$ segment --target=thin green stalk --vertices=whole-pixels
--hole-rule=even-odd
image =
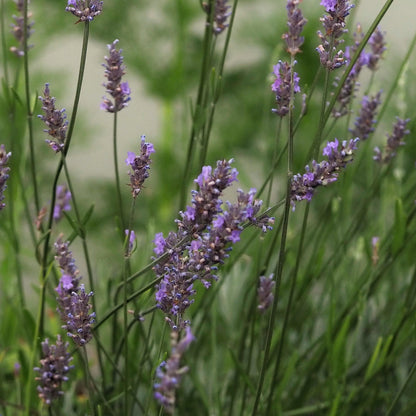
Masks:
[[[277,129],[275,142],[274,147],[272,162],[272,166],[276,167],[277,166],[278,156],[279,138],[280,138],[282,123],[282,117],[279,117],[278,127]],[[271,196],[273,184],[274,175],[271,175],[270,178],[268,190],[266,200],[266,206],[270,205]]]
[[[91,415],[96,416],[95,407],[93,404],[93,392],[91,384],[91,376],[88,364],[88,356],[87,351],[85,346],[84,346],[80,348],[79,347],[78,351],[82,361],[84,365],[84,376],[85,382],[88,392],[89,397],[88,398],[88,404],[89,410]]]
[[[5,23],[4,14],[4,0],[1,0],[0,21],[1,32],[2,44],[3,66],[4,74],[4,78],[7,85],[9,85],[9,81],[8,66],[7,62],[8,62],[7,54],[7,50],[4,27],[5,28],[6,27]]]
[[[115,171],[116,189],[116,193],[117,197],[120,220],[121,230],[120,235],[124,241],[124,230],[126,229],[123,212],[123,206],[122,201],[120,181],[118,163],[117,137],[117,111],[114,112],[113,131],[113,149],[114,167]]]

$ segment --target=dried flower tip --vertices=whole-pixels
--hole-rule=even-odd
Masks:
[[[275,97],[277,105],[277,108],[273,108],[272,111],[282,117],[289,113],[290,103],[291,97],[292,83],[293,81],[293,93],[297,93],[300,92],[299,82],[300,78],[296,72],[293,72],[293,76],[291,66],[285,62],[280,61],[273,67],[273,71],[276,78],[272,84],[271,89],[275,93]],[[296,61],[293,62],[296,64]]]
[[[140,154],[137,155],[132,152],[128,152],[128,155],[126,160],[126,164],[131,167],[131,172],[129,172],[130,180],[130,185],[132,192],[133,198],[136,198],[139,194],[142,188],[144,182],[149,176],[150,163],[151,163],[150,155],[155,152],[153,144],[149,143],[145,141],[145,136],[141,136]]]
[[[374,130],[374,125],[376,122],[375,116],[376,116],[378,107],[381,102],[380,98],[382,91],[379,91],[376,96],[372,97],[365,96],[363,97],[362,104],[359,116],[356,119],[355,125],[355,129],[350,130],[353,136],[359,138],[363,141],[367,139]]]
[[[65,10],[71,13],[80,19],[76,23],[83,21],[91,21],[102,12],[103,5],[103,1],[93,0],[68,0],[67,6]]]
[[[4,144],[0,145],[0,211],[5,207],[5,203],[1,202],[4,200],[4,192],[7,188],[7,184],[6,183],[9,177],[10,168],[7,166],[11,155],[11,152],[6,152]]]
[[[15,0],[16,8],[19,13],[19,16],[14,15],[12,16],[15,22],[12,26],[12,33],[19,45],[10,47],[10,51],[13,52],[16,56],[20,57],[24,56],[24,20],[24,0]],[[30,22],[29,20],[32,16],[32,12],[27,12],[27,26],[26,30],[27,38],[29,38],[34,31],[32,29],[34,22]],[[33,45],[27,45],[28,50],[33,47]]]
[[[273,301],[274,297],[273,292],[275,286],[275,282],[273,279],[274,275],[272,272],[268,277],[264,276],[260,276],[259,282],[259,286],[257,291],[258,295],[258,308],[261,312],[265,312],[269,307]]]
[[[40,210],[36,218],[35,223],[36,228],[39,232],[41,229],[41,227],[44,219],[47,213],[47,207],[45,206],[43,206]]]
[[[287,24],[289,29],[282,37],[285,41],[287,46],[287,51],[293,56],[300,52],[300,47],[304,41],[304,37],[300,35],[307,20],[303,16],[301,11],[298,5],[301,0],[288,0],[286,8],[287,8],[288,20]]]
[[[71,208],[70,202],[71,198],[71,193],[65,185],[60,185],[57,187],[56,194],[56,202],[54,208],[53,216],[54,220],[58,222],[62,217],[63,215],[63,211],[69,211]]]
[[[229,26],[226,22],[228,18],[231,14],[229,10],[231,7],[227,5],[228,0],[215,0],[214,10],[213,23],[213,31],[214,35],[219,35]],[[209,15],[211,10],[210,9],[210,5],[206,2],[202,2],[202,6],[205,12]]]
[[[184,353],[188,349],[190,344],[195,338],[192,333],[190,326],[186,326],[186,335],[178,342],[178,331],[172,331],[171,336],[172,350],[171,355],[167,361],[163,361],[156,370],[156,377],[158,380],[154,385],[155,392],[154,395],[155,399],[164,407],[166,412],[173,414],[175,406],[175,398],[176,390],[179,386],[182,376],[188,371],[188,367],[180,367],[180,362]]]
[[[376,161],[380,163],[387,163],[392,160],[395,156],[399,147],[405,145],[405,142],[403,140],[404,136],[410,134],[410,130],[406,128],[407,124],[411,119],[401,119],[398,117],[396,117],[396,122],[393,127],[393,134],[386,136],[388,137],[387,144],[384,151],[384,156],[379,148],[377,146],[374,150],[375,154],[372,158]]]
[[[106,63],[102,65],[105,67],[105,77],[109,80],[102,85],[106,88],[106,92],[113,98],[114,102],[109,99],[104,97],[100,107],[102,109],[111,113],[117,112],[127,106],[130,99],[130,95],[131,91],[127,82],[121,82],[122,77],[125,73],[125,66],[123,62],[123,57],[121,54],[122,50],[117,50],[115,47],[118,42],[117,38],[113,43],[107,46],[109,50],[109,56],[105,56]]]
[[[56,345],[49,345],[49,341],[47,338],[42,344],[42,349],[43,357],[40,361],[40,367],[35,367],[34,369],[39,375],[34,379],[40,383],[37,388],[39,397],[45,404],[49,405],[56,399],[60,397],[64,394],[61,388],[63,382],[68,381],[67,373],[75,366],[70,365],[72,358],[67,351],[68,343],[63,343],[60,335],[57,335],[57,340]]]
[[[55,97],[50,96],[49,84],[46,82],[43,97],[39,97],[40,101],[42,101],[42,109],[45,115],[37,115],[46,125],[49,128],[43,131],[47,133],[54,139],[52,140],[47,139],[45,140],[56,153],[62,151],[64,148],[68,123],[66,119],[65,109],[57,110],[55,107]]]

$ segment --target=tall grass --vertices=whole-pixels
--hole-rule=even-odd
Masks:
[[[389,12],[411,13],[402,3],[389,0],[373,16],[371,25],[362,24],[361,5],[343,0],[258,2],[254,4],[244,1],[162,2],[53,1],[1,0],[0,189],[0,415],[14,415],[415,415],[416,213],[414,48],[416,32],[410,44],[397,46],[382,26]],[[63,71],[56,56],[63,50],[71,53],[70,66]],[[156,101],[159,113],[148,119],[147,111]],[[134,91],[140,79],[145,97]],[[99,52],[104,68],[94,61]],[[101,96],[91,95],[101,85]]]

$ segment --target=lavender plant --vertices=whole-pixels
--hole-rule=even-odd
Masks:
[[[0,378],[0,413],[6,415],[152,415],[175,414],[274,415],[329,414],[334,415],[413,414],[416,364],[413,359],[416,279],[413,259],[416,245],[415,160],[413,63],[416,33],[404,53],[391,37],[384,14],[394,7],[406,18],[410,13],[401,3],[387,0],[369,26],[362,13],[366,4],[340,0],[323,0],[307,8],[302,0],[252,3],[248,21],[245,3],[211,0],[200,3],[127,3],[69,0],[60,6],[48,0],[33,4],[33,15],[28,10],[28,0],[18,0],[16,16],[6,2],[1,3],[2,47],[0,110]],[[73,54],[65,74],[51,61],[37,61],[49,47],[43,24],[50,17],[48,39],[55,36],[61,45],[83,33],[79,64]],[[100,71],[88,52],[94,47],[104,55],[103,100],[89,90],[96,77],[84,77],[88,71]],[[130,85],[143,85],[161,109],[156,122],[148,116],[150,107]],[[97,169],[107,168],[113,158],[115,185]],[[96,106],[85,106],[86,95],[95,97]],[[73,103],[67,98],[76,80]],[[100,108],[113,116],[99,119]],[[267,17],[255,11],[269,6]],[[244,48],[249,46],[259,52],[251,56]],[[391,133],[382,138],[396,116]],[[119,148],[129,151],[120,159]],[[148,132],[137,140],[137,131]],[[77,161],[88,155],[88,164]]]

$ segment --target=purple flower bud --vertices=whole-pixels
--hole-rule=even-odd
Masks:
[[[11,155],[11,152],[6,152],[4,144],[0,145],[0,211],[5,207],[5,203],[1,202],[4,200],[4,192],[7,188],[7,187],[6,183],[9,177],[10,168],[7,166]]]
[[[134,245],[135,239],[136,241],[136,236],[134,231],[132,229],[131,231],[127,229],[125,231],[126,239],[128,235],[129,236],[128,249],[127,253],[130,255]],[[130,233],[130,237],[129,235]]]
[[[303,29],[303,26],[308,22],[303,16],[301,10],[297,7],[300,0],[288,0],[286,8],[287,8],[288,20],[287,24],[289,29],[282,37],[285,41],[287,46],[287,51],[293,56],[300,52],[300,47],[304,41],[304,37],[300,35]]]
[[[46,405],[51,405],[52,402],[60,397],[64,394],[61,388],[63,382],[68,381],[67,373],[74,367],[70,363],[73,359],[67,351],[68,343],[63,343],[60,335],[57,335],[57,340],[56,345],[49,345],[49,341],[47,338],[42,344],[42,352],[43,357],[40,361],[40,367],[35,367],[34,370],[39,374],[35,379],[39,384],[37,388],[39,397]]]
[[[375,118],[377,111],[377,109],[381,102],[380,98],[382,91],[379,91],[376,96],[372,97],[364,96],[362,102],[362,104],[359,116],[356,118],[355,127],[351,132],[354,137],[359,137],[362,141],[366,140],[369,136],[374,130],[373,126],[376,122]]]
[[[219,35],[229,26],[226,22],[231,13],[229,12],[230,6],[227,5],[228,0],[215,0],[214,8],[213,25],[213,31],[214,35]],[[205,1],[202,5],[205,12],[209,15],[211,11],[210,6]]]
[[[258,295],[258,308],[261,312],[265,312],[269,307],[272,303],[274,298],[273,291],[275,285],[275,281],[273,280],[274,274],[272,273],[268,277],[264,276],[260,276],[259,281],[259,286],[257,291]]]
[[[166,244],[166,242],[164,238],[163,237],[163,233],[158,233],[155,235],[155,239],[153,241],[155,245],[154,251],[157,256],[159,256],[163,254]]]
[[[371,53],[368,56],[368,61],[367,65],[370,70],[375,71],[382,56],[382,55],[386,49],[386,44],[383,32],[377,27],[371,36],[368,43],[371,49]]]
[[[91,21],[102,12],[103,5],[103,1],[95,0],[68,0],[67,6],[65,10],[71,13],[75,16],[79,18],[79,19],[76,23],[83,21]]]
[[[69,211],[71,208],[70,202],[71,198],[71,194],[67,187],[62,185],[57,186],[56,195],[56,202],[54,208],[53,218],[57,221],[61,219],[63,215],[63,211]]]
[[[16,7],[19,14],[18,16],[14,15],[12,16],[15,22],[12,26],[12,33],[15,38],[18,42],[18,47],[14,46],[10,47],[10,51],[19,57],[25,56],[24,55],[24,2],[23,0],[15,0]],[[27,29],[26,27],[27,39],[32,35],[34,31],[32,29],[34,22],[29,20],[32,16],[32,12],[28,12],[27,15]],[[27,48],[29,49],[33,47],[33,45],[28,45]]]
[[[105,77],[107,78],[107,82],[103,84],[106,88],[106,92],[113,98],[113,101],[107,98],[103,98],[103,102],[101,103],[100,108],[111,113],[118,112],[129,104],[131,91],[127,82],[121,82],[122,77],[125,73],[125,66],[123,62],[123,57],[121,54],[122,50],[117,50],[115,46],[118,42],[117,38],[113,43],[107,46],[109,50],[109,56],[105,56],[106,63],[102,65],[105,67]]]

